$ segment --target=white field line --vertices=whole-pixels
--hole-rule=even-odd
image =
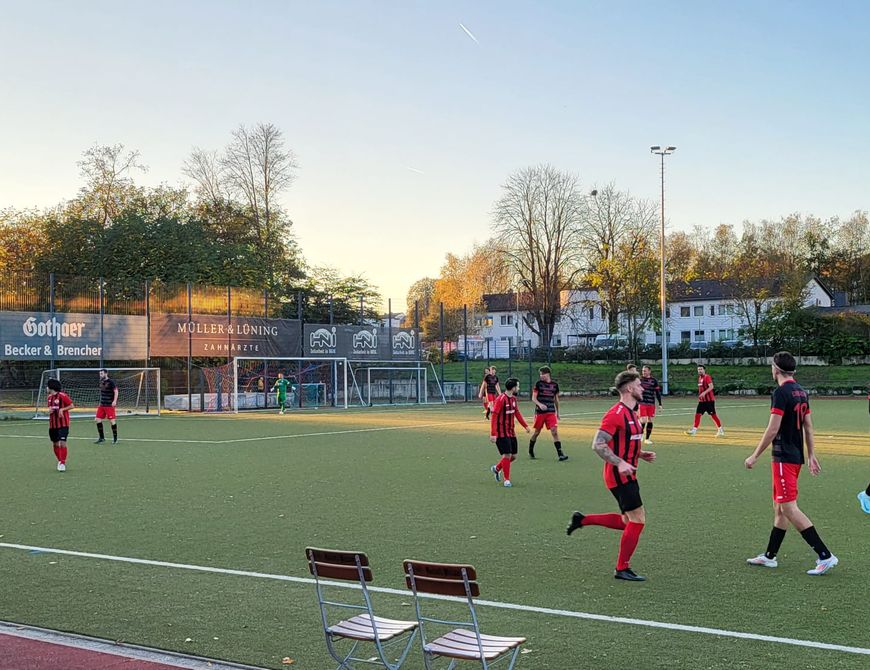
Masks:
[[[863,655],[870,655],[870,648],[857,647],[814,641],[714,628],[623,617],[486,600],[474,601],[480,606],[569,618],[583,619],[622,624],[766,642]],[[266,579],[312,585],[314,580],[309,578],[160,561],[9,543],[0,543],[0,548],[4,548],[44,553],[112,561],[116,562],[253,578]],[[369,591],[406,597],[410,596],[408,590],[369,586]],[[359,584],[322,580],[321,584],[342,588],[359,589]],[[465,602],[464,598],[424,594],[424,598],[457,602]]]

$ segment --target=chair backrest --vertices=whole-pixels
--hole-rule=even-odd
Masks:
[[[475,567],[465,564],[450,564],[405,560],[403,564],[405,573],[406,585],[415,592],[457,596],[469,598],[478,597],[480,592]]]
[[[373,578],[367,554],[361,552],[332,550],[308,547],[306,553],[311,574],[317,578],[337,579],[339,580],[371,582]]]

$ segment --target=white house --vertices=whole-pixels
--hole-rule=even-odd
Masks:
[[[668,342],[709,342],[738,339],[748,324],[745,313],[734,297],[734,289],[726,282],[711,280],[698,280],[668,286]],[[532,319],[522,294],[508,293],[483,295],[485,313],[478,316],[476,322],[479,338],[475,338],[475,347],[490,358],[506,358],[517,345],[539,347],[540,339],[526,324]],[[590,346],[597,336],[609,333],[609,321],[606,309],[595,289],[585,287],[562,292],[561,299],[562,308],[553,332],[551,347],[558,348],[578,345]],[[834,307],[834,295],[814,276],[807,282],[805,306]],[[775,302],[781,299],[781,282],[777,279],[758,280],[771,297],[762,303],[761,312],[765,311]],[[648,329],[642,340],[649,345],[660,341],[660,334]],[[620,333],[625,334],[625,321],[620,317]]]

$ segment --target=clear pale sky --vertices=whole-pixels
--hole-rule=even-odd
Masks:
[[[308,261],[366,275],[400,311],[409,285],[421,276],[436,276],[446,251],[461,253],[490,235],[491,209],[509,172],[544,161],[579,175],[585,188],[611,181],[640,197],[659,198],[659,167],[648,146],[664,143],[679,147],[667,166],[668,220],[673,230],[777,217],[795,211],[827,217],[870,208],[870,2],[632,2],[276,1],[88,2],[0,0],[0,207],[46,207],[74,195],[80,184],[75,161],[94,142],[138,148],[150,171],[140,182],[182,184],[181,166],[192,147],[221,148],[239,123],[272,122],[282,129],[300,164],[298,180],[282,200],[295,223],[293,230]]]

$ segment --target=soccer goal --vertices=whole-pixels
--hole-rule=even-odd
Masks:
[[[77,417],[94,416],[100,399],[99,378],[99,368],[58,368],[42,371],[34,419],[48,419],[46,385],[49,379],[56,379],[61,385],[63,390],[71,399],[75,406],[70,416]],[[118,398],[116,408],[116,415],[159,415],[161,410],[160,395],[160,368],[106,368],[110,379],[114,381],[118,389]]]
[[[350,363],[352,383],[355,387],[354,391],[367,406],[382,405],[435,404],[442,404],[446,402],[435,370],[431,363],[416,361],[356,361]]]
[[[221,393],[221,409],[235,412],[258,409],[279,409],[277,392],[274,388],[280,372],[289,383],[283,409],[290,410],[324,407],[346,408],[355,402],[349,392],[348,376],[350,371],[346,358],[311,358],[289,357],[270,358],[256,357],[238,357],[233,360],[228,378],[229,388],[224,385],[216,386],[214,393]]]

